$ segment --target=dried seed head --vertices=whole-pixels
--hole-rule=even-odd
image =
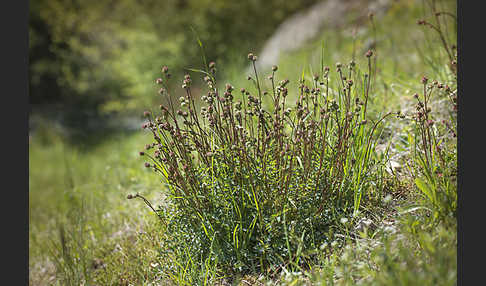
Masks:
[[[145,153],[142,151],[140,151],[139,154],[140,156],[144,156]]]
[[[369,58],[373,55],[373,54],[372,50],[368,50],[365,54],[366,57]]]
[[[147,162],[145,162],[144,165],[146,168],[150,168],[150,164]]]
[[[273,67],[272,65],[272,71],[274,71],[274,72],[278,70],[278,68],[275,64]]]
[[[425,76],[423,76],[421,80],[422,84],[427,84],[428,80],[429,79]]]
[[[230,92],[235,88],[230,84],[228,83],[225,85],[226,91]]]

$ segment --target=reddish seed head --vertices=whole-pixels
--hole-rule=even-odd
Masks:
[[[426,23],[426,21],[422,19],[421,19],[417,21],[417,24],[420,25],[425,25]]]
[[[210,70],[211,69],[215,68],[215,62],[213,61],[211,61],[208,66],[209,66]]]
[[[149,111],[145,111],[144,113],[144,117],[148,117],[150,114],[150,112]]]
[[[142,151],[140,151],[139,154],[141,156],[143,156],[145,153]]]
[[[168,67],[167,66],[163,66],[162,68],[162,72],[166,74],[168,73]]]
[[[370,50],[368,50],[365,54],[366,57],[369,58],[373,55],[373,52]]]
[[[151,165],[147,162],[145,162],[144,165],[146,168],[149,168],[150,166]]]
[[[422,84],[426,84],[428,82],[428,78],[425,76],[423,76],[421,80]]]
[[[156,81],[157,84],[162,84],[162,82],[163,82],[161,78],[157,78]]]

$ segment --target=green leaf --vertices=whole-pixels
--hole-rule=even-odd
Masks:
[[[421,178],[416,178],[415,181],[416,186],[418,187],[420,191],[426,195],[432,203],[435,203],[435,193],[432,188],[430,188],[429,184],[428,184]]]

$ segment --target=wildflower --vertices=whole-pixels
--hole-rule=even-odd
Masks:
[[[425,76],[423,76],[421,80],[422,84],[426,84],[428,82],[428,78]]]

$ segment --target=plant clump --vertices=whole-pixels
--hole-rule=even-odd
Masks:
[[[371,60],[373,53],[369,50],[364,57],[368,62],[368,71],[364,74],[356,72],[357,65],[353,60],[347,65],[337,63],[335,82],[331,83],[329,67],[322,66],[319,73],[308,80],[303,76],[298,82],[298,90],[289,90],[289,79],[277,80],[278,67],[273,65],[267,84],[261,81],[255,66],[256,56],[252,53],[247,55],[255,73],[247,78],[255,85],[238,90],[228,82],[221,89],[216,81],[216,70],[214,61],[204,71],[199,69],[208,90],[201,98],[203,105],[199,108],[191,88],[192,79],[189,74],[185,75],[181,86],[186,94],[174,102],[167,88],[169,78],[168,67],[163,67],[163,79],[157,80],[164,90],[168,103],[160,106],[160,116],[146,112],[148,120],[143,127],[151,132],[155,141],[139,153],[150,161],[147,166],[159,174],[167,184],[170,194],[168,205],[157,211],[168,230],[177,240],[164,246],[164,254],[180,262],[166,270],[174,275],[184,270],[184,263],[198,264],[201,269],[210,264],[216,264],[227,273],[246,271],[268,272],[286,267],[310,265],[314,250],[324,243],[330,243],[334,232],[338,232],[341,218],[357,216],[366,200],[380,199],[380,181],[385,158],[377,155],[374,149],[378,137],[376,133],[384,119],[398,113],[390,112],[375,120],[366,114],[371,82]]]

